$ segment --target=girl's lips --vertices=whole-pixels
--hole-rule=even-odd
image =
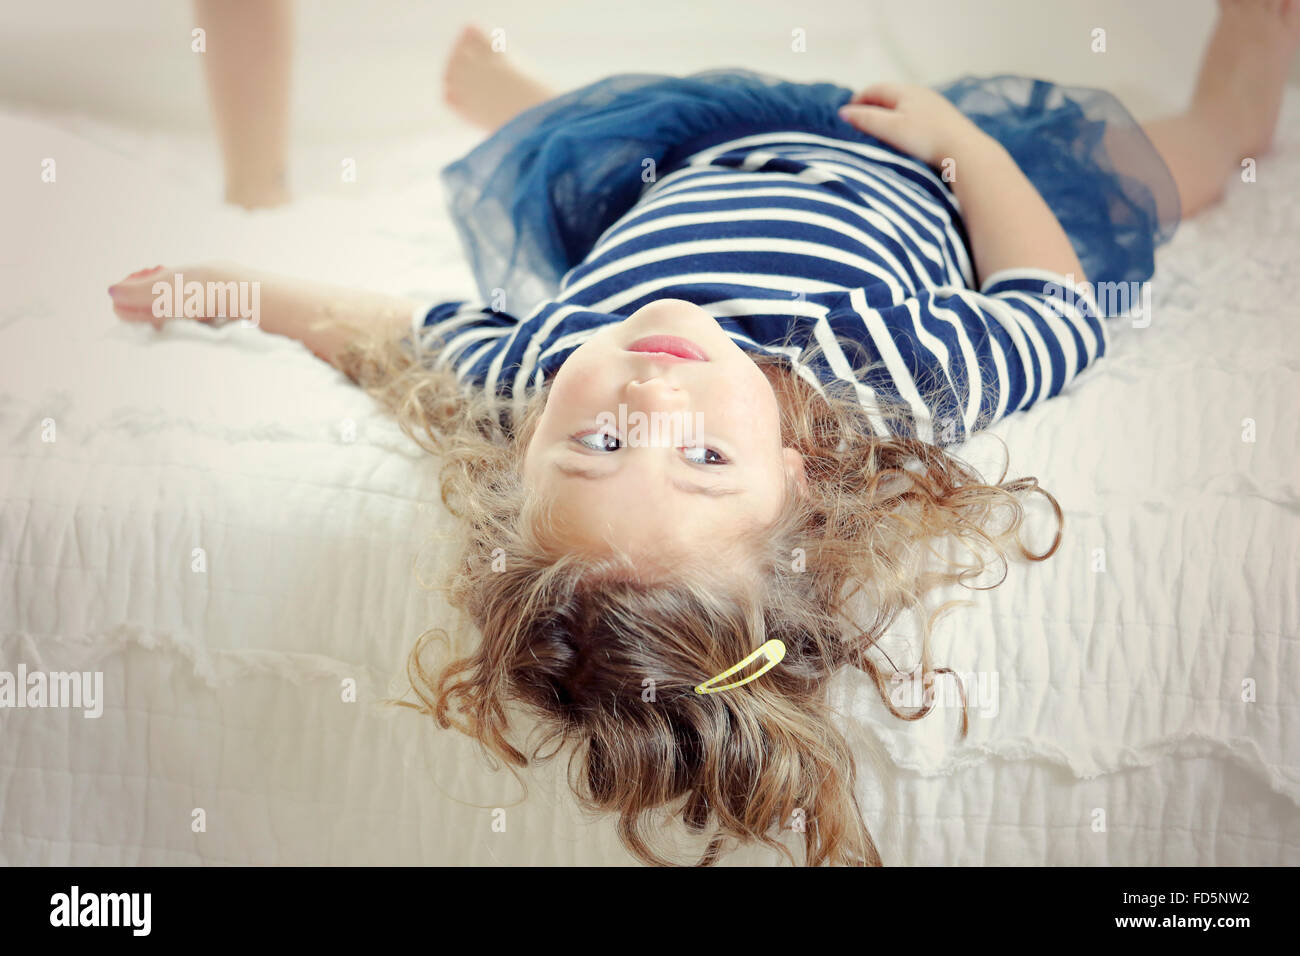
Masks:
[[[708,361],[708,356],[693,341],[673,335],[655,334],[641,338],[629,345],[626,350],[634,352],[662,353],[686,360]]]

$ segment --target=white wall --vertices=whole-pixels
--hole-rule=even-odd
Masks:
[[[1020,72],[1113,89],[1141,116],[1178,106],[1190,87],[1195,63],[1213,15],[1213,0],[1104,0],[1094,3],[1023,0],[663,0],[650,4],[587,0],[547,2],[512,0],[417,2],[413,0],[301,0],[298,9],[294,123],[299,141],[412,132],[448,120],[436,93],[445,50],[458,25],[468,21],[505,29],[510,50],[556,86],[572,86],[614,71],[681,72],[734,64],[799,79],[832,79],[850,86],[885,78],[937,81],[966,72]],[[47,111],[75,112],[143,127],[198,131],[208,128],[201,72],[188,43],[193,15],[185,0],[57,0],[0,5],[0,102]],[[1090,31],[1106,28],[1108,52],[1090,51]],[[790,50],[794,29],[806,30],[807,53]]]

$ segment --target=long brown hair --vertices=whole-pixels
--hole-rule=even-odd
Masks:
[[[529,399],[519,421],[504,421],[498,400],[427,364],[404,343],[370,341],[351,348],[341,365],[391,411],[411,438],[442,460],[442,500],[459,521],[459,554],[447,582],[448,599],[473,625],[479,640],[453,660],[437,653],[445,632],[431,629],[416,640],[406,667],[415,701],[400,702],[477,739],[491,759],[515,770],[568,751],[570,787],[587,808],[617,814],[619,835],[630,852],[646,863],[672,864],[660,848],[661,823],[676,816],[705,846],[696,863],[711,864],[733,843],[763,843],[795,860],[779,837],[783,827],[803,831],[805,864],[879,865],[882,861],[855,799],[856,764],[849,743],[833,724],[826,684],[846,664],[868,674],[891,713],[904,720],[919,720],[934,707],[932,699],[913,711],[897,706],[889,689],[896,672],[874,648],[902,611],[923,610],[930,590],[956,581],[966,586],[1008,555],[1043,561],[1059,547],[1063,518],[1058,503],[1030,477],[987,483],[974,468],[934,444],[897,434],[877,437],[855,389],[830,386],[820,395],[778,357],[754,356],[778,395],[784,444],[804,456],[808,493],[790,488],[775,523],[749,533],[744,542],[763,570],[759,577],[725,574],[701,559],[648,580],[625,553],[593,557],[555,547],[546,507],[522,484],[520,462],[545,402],[545,386]],[[783,662],[758,680],[728,692],[700,695],[693,688],[775,636],[788,648]],[[1056,513],[1057,532],[1048,550],[1035,554],[1022,543],[1023,495],[1044,493]],[[926,686],[948,668],[932,666],[927,640],[932,613],[922,636],[919,675]],[[935,544],[956,539],[970,560],[942,559]],[[523,718],[535,723],[541,737],[527,747],[516,736]],[[968,731],[964,690],[961,735]],[[868,608],[866,621],[852,619],[859,607]]]

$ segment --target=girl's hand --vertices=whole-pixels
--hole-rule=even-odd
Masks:
[[[964,147],[988,137],[942,95],[924,86],[882,83],[861,90],[840,111],[840,117],[859,130],[920,159],[931,167],[937,167]]]
[[[1007,269],[1037,268],[1066,276],[1083,276],[1083,271],[1069,239],[1053,213],[1006,149],[972,122],[940,94],[926,87],[885,83],[864,89],[839,111],[842,118],[856,128],[943,171],[966,225],[978,277],[986,277]]]
[[[135,272],[109,287],[115,314],[126,322],[147,322],[158,328],[170,317],[204,322],[241,319],[265,332],[298,340],[320,358],[335,365],[344,349],[357,338],[376,334],[396,337],[411,334],[414,311],[426,304],[419,301],[282,276],[224,261],[183,267],[155,267]],[[176,283],[181,282],[181,295],[176,294]]]
[[[254,276],[228,264],[210,263],[199,265],[172,267],[157,266],[135,272],[116,282],[108,288],[114,311],[119,318],[128,322],[148,322],[158,329],[169,318],[187,318],[193,321],[210,322],[216,319],[246,318],[256,320],[256,316],[241,316],[237,315],[239,283],[242,277],[245,289]],[[185,294],[178,299],[175,292],[178,275],[182,284],[182,294],[192,281],[200,283],[206,292],[203,296],[193,298],[187,315]],[[220,305],[215,296],[207,297],[206,290],[212,282],[221,284],[223,294]],[[236,291],[234,301],[224,294],[228,288]],[[155,290],[156,283],[163,283],[168,288]],[[203,306],[196,309],[194,303]],[[245,305],[249,297],[245,295]]]

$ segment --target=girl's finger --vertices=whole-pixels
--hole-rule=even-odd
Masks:
[[[162,271],[163,266],[154,266],[156,267],[142,269],[132,273],[127,278],[128,280],[141,278],[147,276],[149,276]]]
[[[889,108],[895,108],[902,94],[902,88],[901,84],[885,82],[872,85],[860,91],[851,98],[850,104],[869,104]]]
[[[870,105],[846,105],[840,109],[839,114],[846,122],[861,131],[893,145],[899,145],[896,140],[900,118],[898,114],[891,109]]]
[[[138,281],[128,278],[108,288],[115,314],[122,320],[130,322],[150,322],[157,327],[161,323],[153,314],[153,296],[147,287],[140,285]]]
[[[155,316],[151,308],[139,307],[122,304],[114,303],[113,309],[116,316],[123,321],[134,323],[140,323],[147,322],[157,329],[161,327],[163,319]]]
[[[161,265],[135,271],[107,288],[111,299],[115,315],[123,321],[137,323],[147,322],[157,329],[161,329],[164,319],[153,314],[154,297],[153,288],[155,282],[163,279],[164,269]]]

